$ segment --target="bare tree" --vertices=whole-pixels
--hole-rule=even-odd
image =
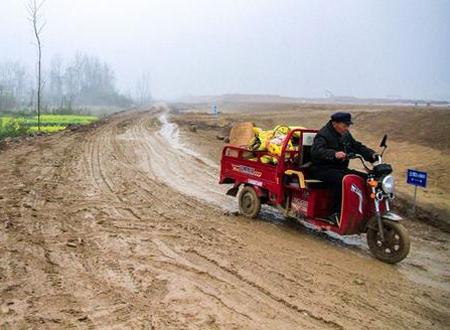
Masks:
[[[148,72],[144,72],[138,80],[136,84],[136,95],[139,105],[144,105],[147,103],[151,102],[152,98],[152,96],[150,84],[150,75]]]
[[[42,55],[41,34],[46,24],[41,13],[45,0],[39,0],[41,1],[33,0],[29,0],[27,8],[28,10],[28,18],[32,25],[33,29],[34,36],[36,40],[36,44],[38,52],[38,69],[37,78],[38,82],[37,87],[37,101],[38,123],[38,131],[40,131],[41,100],[41,94],[43,85],[42,80]]]

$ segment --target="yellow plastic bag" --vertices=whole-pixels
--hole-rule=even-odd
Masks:
[[[291,130],[289,126],[285,125],[279,125],[275,126],[274,130],[275,132],[280,134],[287,135],[290,131]]]
[[[282,147],[284,143],[288,133],[290,132],[290,127],[286,126],[279,125],[274,128],[274,135],[272,139],[270,141],[268,146],[268,150],[271,155],[281,156]],[[291,140],[290,142],[289,140],[288,145],[286,150],[294,150],[294,147]]]
[[[273,157],[269,155],[265,155],[260,158],[260,159],[262,163],[267,164],[271,163],[273,164],[277,164],[278,161],[276,157]]]
[[[267,150],[268,144],[274,133],[272,130],[265,131],[259,128],[255,127],[253,130],[255,134],[254,138],[250,141],[249,148],[251,150],[259,151],[263,151]]]
[[[268,151],[269,155],[261,157],[261,161],[264,163],[277,163],[277,158],[272,156],[280,156],[282,147],[287,136],[292,129],[299,128],[304,128],[299,126],[276,125],[273,130],[263,130],[257,127],[253,127],[254,138],[250,142],[248,146],[250,150],[259,151]],[[295,150],[293,143],[289,141],[286,151],[291,151]],[[300,137],[301,132],[296,132],[293,137]]]

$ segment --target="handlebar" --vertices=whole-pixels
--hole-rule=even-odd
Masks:
[[[357,155],[359,154],[351,153],[347,153],[346,155],[348,160],[357,158]]]
[[[351,160],[352,159],[360,159],[360,160],[362,164],[366,170],[366,171],[370,171],[370,168],[365,164],[367,163],[363,157],[362,155],[354,153],[348,153],[347,155],[347,159]],[[377,160],[376,162],[379,164],[383,163],[382,162],[382,158],[381,155],[376,154]]]

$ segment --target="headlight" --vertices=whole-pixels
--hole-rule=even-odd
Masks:
[[[384,192],[390,194],[388,193],[393,193],[394,189],[394,179],[392,175],[387,175],[382,181],[382,188]]]

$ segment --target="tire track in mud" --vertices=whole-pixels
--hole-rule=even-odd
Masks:
[[[235,277],[242,282],[254,288],[259,291],[265,295],[270,299],[283,305],[297,312],[302,313],[311,317],[318,321],[337,328],[342,328],[341,326],[331,321],[326,320],[320,317],[314,315],[310,313],[307,309],[303,309],[294,304],[290,303],[285,299],[276,295],[275,295],[265,288],[250,280],[249,280],[238,272],[237,270],[232,270],[222,265],[217,261],[200,253],[196,250],[191,251],[199,257],[204,259],[212,264],[221,270],[226,272]]]
[[[104,324],[129,326],[133,324],[133,319],[140,319],[144,325],[149,320],[146,311],[149,307],[148,301],[133,294],[138,291],[139,285],[134,279],[129,267],[123,261],[123,256],[119,253],[114,253],[115,247],[111,249],[107,240],[107,236],[117,237],[117,229],[107,232],[105,238],[105,233],[102,229],[99,234],[91,232],[89,227],[86,233],[81,230],[86,240],[77,252],[76,259],[80,266],[78,281],[91,288],[92,292],[81,289],[78,283],[80,301],[84,301],[84,306],[93,306],[85,309],[86,318],[94,325]],[[94,183],[92,187],[98,189],[100,193],[89,192],[87,197],[93,197],[91,205],[83,210],[109,210],[107,216],[113,224],[119,219],[129,222],[135,222],[137,217],[133,212],[129,212],[129,207],[120,205],[121,199],[117,192],[116,184],[107,173],[103,154],[109,155],[107,135],[110,131],[100,128],[98,132],[87,139],[86,143],[89,157],[81,157],[82,161],[77,166],[82,170],[88,170],[84,174],[89,180],[82,184],[90,188],[90,183]],[[65,277],[69,278],[73,275],[69,270]],[[93,288],[102,288],[101,292]],[[101,229],[99,225],[95,229]],[[111,256],[107,257],[108,252]]]
[[[175,180],[178,178],[172,177],[169,172],[164,174],[153,171],[154,164],[158,163],[165,164],[170,163],[170,159],[167,159],[160,154],[164,154],[155,150],[152,145],[152,139],[149,129],[155,130],[154,124],[157,120],[157,115],[154,116],[141,118],[132,122],[134,124],[126,132],[115,137],[114,141],[115,147],[126,161],[129,169],[136,178],[136,192],[140,197],[144,198],[153,203],[157,203],[159,208],[176,212],[179,216],[183,215],[183,211],[178,208],[174,208],[173,198],[172,197],[173,193],[169,193],[168,198],[162,198],[153,192],[158,189],[167,190],[168,178]],[[200,206],[198,201],[178,195],[177,198],[186,206],[193,208]],[[152,180],[150,185],[149,180]]]
[[[139,130],[133,132],[134,138],[143,141],[141,145],[147,152],[147,158],[143,161],[142,166],[145,170],[153,174],[158,180],[163,182],[171,188],[191,196],[198,198],[211,204],[229,210],[235,210],[236,207],[233,199],[225,195],[226,188],[218,186],[218,166],[194,152],[179,142],[179,134],[177,126],[168,122],[166,117],[169,110],[165,107],[162,107],[156,118],[159,122],[157,127],[149,127],[149,121],[144,120],[135,127]]]
[[[25,186],[32,186],[34,191],[39,192],[32,195],[34,200],[31,206],[31,212],[23,210],[21,217],[23,227],[34,228],[30,234],[34,245],[28,249],[31,255],[42,249],[44,259],[42,263],[32,260],[28,262],[27,268],[36,268],[32,275],[24,283],[31,283],[37,296],[27,299],[29,311],[23,320],[30,324],[36,323],[41,324],[46,323],[63,324],[75,326],[77,317],[83,318],[82,323],[89,326],[90,320],[84,318],[78,310],[83,301],[73,296],[69,297],[67,291],[72,288],[67,283],[68,275],[65,271],[68,259],[62,254],[54,252],[60,242],[57,237],[62,233],[71,232],[71,226],[64,226],[60,227],[56,216],[45,216],[44,221],[39,221],[38,213],[50,214],[54,207],[55,200],[59,200],[58,191],[59,185],[66,174],[73,174],[72,161],[70,155],[61,162],[56,163],[52,171],[42,172],[41,176],[47,180],[39,180],[32,185],[26,182],[30,178],[25,174],[21,179]],[[46,314],[52,314],[52,318],[46,318],[43,314],[39,315],[39,305],[45,304],[46,296],[50,298],[53,303],[48,305],[50,310]],[[66,305],[65,309],[57,310],[57,301],[62,302],[60,306]],[[42,158],[47,158],[46,154],[51,152],[44,150]],[[33,225],[29,226],[28,219],[33,219]],[[40,260],[38,252],[34,259]],[[43,280],[44,275],[49,281]],[[22,274],[16,274],[19,279]],[[49,159],[55,158],[50,155]],[[70,204],[70,199],[66,201]]]
[[[342,329],[342,326],[334,322],[315,315],[307,309],[302,308],[271,292],[266,288],[260,285],[240,274],[237,270],[231,269],[222,265],[217,261],[201,253],[196,249],[190,249],[186,252],[193,254],[207,262],[208,266],[201,266],[193,264],[178,253],[167,247],[163,242],[155,240],[154,242],[163,254],[170,258],[175,260],[179,264],[196,270],[194,271],[201,275],[206,274],[214,280],[230,285],[235,292],[234,295],[242,294],[243,290],[248,298],[252,298],[259,304],[264,304],[266,308],[273,308],[273,303],[278,303],[284,307],[294,312],[300,313],[302,317],[307,316],[317,321],[316,325],[320,328],[326,326],[332,328]],[[204,270],[210,268],[216,268],[216,272],[222,273],[222,278],[219,278]],[[253,318],[247,314],[243,314],[243,312],[238,312],[242,315],[244,315],[251,320]],[[234,279],[229,282],[223,278],[230,277]],[[223,299],[217,298],[219,300],[223,302]],[[285,316],[289,317],[289,314]]]

